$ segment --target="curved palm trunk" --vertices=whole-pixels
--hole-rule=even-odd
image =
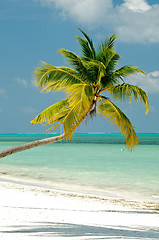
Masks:
[[[21,145],[12,147],[4,150],[0,151],[0,158],[2,158],[15,153],[30,149],[36,147],[43,145],[57,142],[63,140],[65,138],[64,133],[63,135],[47,138],[39,140],[38,140],[31,142]]]

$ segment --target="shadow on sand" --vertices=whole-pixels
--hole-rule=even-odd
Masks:
[[[81,239],[80,238],[85,240],[90,239],[113,239],[121,239],[119,238],[126,239],[159,239],[159,230],[157,229],[146,229],[130,228],[126,226],[125,227],[117,226],[116,227],[112,226],[103,227],[99,226],[84,225],[78,224],[63,223],[53,222],[36,222],[38,223],[33,223],[33,225],[24,225],[6,226],[6,230],[0,231],[0,233],[7,234],[19,234],[19,238],[21,233],[27,236],[46,237],[50,238],[51,237],[59,237],[73,238],[77,237],[77,239]]]

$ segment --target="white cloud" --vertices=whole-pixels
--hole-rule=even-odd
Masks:
[[[58,9],[60,10],[60,15],[65,18],[69,17],[76,21],[80,23],[89,25],[96,24],[96,25],[101,24],[102,18],[105,18],[105,15],[108,15],[108,11],[113,8],[112,0],[64,0],[41,0],[42,3],[49,6],[54,6]]]
[[[4,111],[2,110],[4,109],[0,108],[0,113]]]
[[[151,6],[149,5],[148,4],[145,0],[124,0],[125,3],[122,4],[122,7],[125,7],[135,12],[142,12],[147,11],[151,9]]]
[[[117,23],[113,26],[118,35],[121,40],[121,41],[128,42],[136,42],[140,43],[147,42],[155,43],[159,42],[159,4],[155,5],[152,5],[150,9],[139,13],[129,9],[125,8],[125,6],[121,5],[118,9],[118,23]]]
[[[27,85],[28,85],[26,80],[21,78],[17,78],[19,77],[15,78],[15,81],[21,85],[25,87],[27,87]]]
[[[113,0],[33,0],[35,1],[39,1],[47,6],[57,8],[60,14],[64,18],[71,18],[73,21],[88,27],[92,27],[96,28],[99,26],[103,26],[104,28],[112,30],[117,33],[121,41],[130,42],[159,42],[159,4],[151,5],[150,6],[146,0],[124,0],[124,3],[115,7],[113,4]]]
[[[159,71],[153,71],[155,72],[151,72],[146,75],[144,75],[140,73],[137,74],[132,76],[128,79],[128,82],[131,84],[137,85],[142,88],[142,89],[148,93],[155,93],[159,92]]]

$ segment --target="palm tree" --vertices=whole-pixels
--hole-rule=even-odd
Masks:
[[[116,38],[115,34],[101,43],[97,50],[95,47],[90,37],[83,31],[79,29],[85,38],[77,37],[77,39],[82,49],[83,56],[79,57],[74,53],[64,49],[59,50],[62,55],[67,58],[69,64],[71,64],[73,68],[65,67],[56,67],[46,63],[42,62],[41,66],[37,68],[34,75],[36,84],[43,92],[58,91],[63,90],[66,95],[65,99],[52,105],[39,114],[39,115],[30,122],[33,124],[41,123],[39,124],[51,125],[49,132],[53,131],[56,127],[61,126],[61,135],[55,140],[59,141],[64,138],[70,140],[74,132],[78,130],[85,119],[90,116],[93,117],[98,113],[110,122],[114,124],[126,138],[126,145],[129,149],[134,147],[138,142],[138,138],[130,121],[126,115],[110,100],[110,96],[122,102],[126,100],[131,103],[133,97],[136,102],[143,102],[146,106],[146,114],[149,108],[147,95],[142,89],[136,86],[126,83],[124,79],[133,74],[139,72],[145,74],[143,71],[133,66],[124,66],[118,69],[117,66],[120,58],[119,54],[115,51],[114,46]],[[50,141],[45,139],[41,140],[40,145],[46,144],[51,142],[54,138],[50,138]],[[38,142],[35,146],[39,146]]]

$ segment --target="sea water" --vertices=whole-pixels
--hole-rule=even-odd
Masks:
[[[0,159],[0,176],[11,177],[25,181],[35,182],[48,187],[76,192],[106,196],[124,198],[122,197],[140,198],[151,201],[159,201],[159,134],[139,134],[140,143],[132,152],[125,147],[125,138],[118,134],[81,134],[75,135],[71,142],[68,143],[64,141],[43,146],[14,154],[5,158]],[[48,137],[47,135],[14,134],[10,135],[6,134],[7,135],[0,135],[0,150],[17,145],[43,138]]]

